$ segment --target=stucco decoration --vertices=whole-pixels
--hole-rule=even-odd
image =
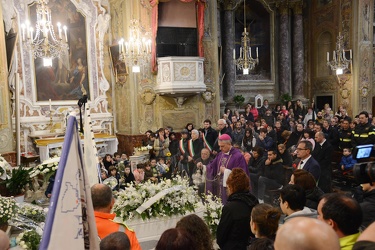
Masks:
[[[149,88],[147,88],[143,90],[141,94],[141,100],[143,104],[150,105],[153,103],[156,97],[156,96],[155,92],[151,89]]]
[[[205,102],[206,103],[211,103],[215,98],[215,96],[216,94],[210,90],[206,90],[208,91],[202,93],[201,95],[203,99]]]
[[[174,79],[177,81],[194,81],[196,78],[196,73],[197,73],[195,69],[195,63],[175,63],[174,66]],[[201,80],[202,82],[203,75],[199,74],[198,74],[200,82]],[[203,73],[201,64],[200,65],[199,63],[198,68],[199,66],[202,72]]]
[[[351,90],[347,88],[342,89],[340,90],[340,94],[343,99],[348,99],[351,93]]]

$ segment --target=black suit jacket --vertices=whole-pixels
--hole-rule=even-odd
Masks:
[[[312,157],[310,157],[310,159],[304,164],[303,169],[311,173],[314,177],[316,181],[318,181],[320,177],[321,171],[319,163]]]
[[[332,159],[332,154],[334,149],[332,145],[326,140],[321,147],[319,143],[315,143],[315,147],[312,153],[312,155],[316,160],[319,164],[321,168],[321,172],[325,174],[331,174],[332,169],[331,165]]]

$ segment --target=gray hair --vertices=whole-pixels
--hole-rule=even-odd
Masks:
[[[196,129],[194,129],[190,132],[193,134],[199,135],[199,131]]]

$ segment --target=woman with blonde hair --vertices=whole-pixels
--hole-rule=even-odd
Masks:
[[[246,250],[247,246],[252,235],[249,225],[250,221],[250,215],[253,208],[258,202],[257,198],[250,193],[250,180],[245,171],[239,168],[233,168],[226,182],[227,186],[228,199],[222,210],[222,215],[217,230],[216,238],[221,250],[227,250],[231,249],[236,250]]]

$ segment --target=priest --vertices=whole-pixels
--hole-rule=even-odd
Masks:
[[[242,168],[249,177],[249,171],[245,159],[240,151],[232,146],[232,141],[231,137],[227,134],[221,134],[218,139],[218,144],[220,148],[220,152],[216,156],[214,160],[209,164],[207,166],[206,190],[219,197],[221,197],[223,205],[225,205],[227,200],[226,181],[233,168]]]

